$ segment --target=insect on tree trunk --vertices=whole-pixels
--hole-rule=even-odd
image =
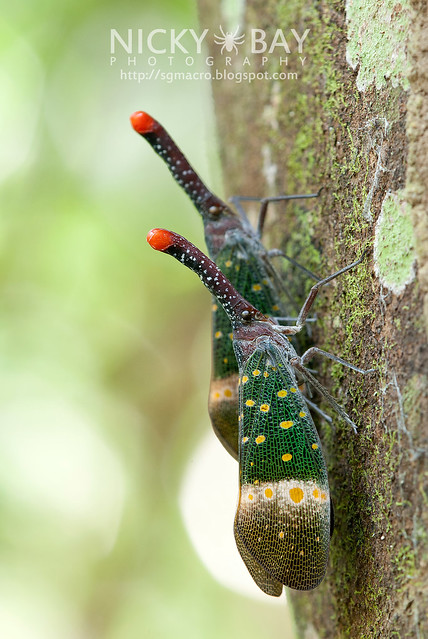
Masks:
[[[327,459],[335,512],[335,525],[326,580],[314,591],[306,593],[290,591],[298,637],[343,637],[427,637],[426,495],[424,487],[427,429],[428,230],[427,226],[428,142],[428,83],[426,49],[428,22],[425,2],[414,0],[402,3],[335,1],[317,3],[248,1],[244,15],[229,18],[219,13],[219,3],[199,0],[201,27],[209,27],[212,33],[229,32],[246,35],[234,51],[221,53],[221,45],[207,42],[214,60],[213,69],[271,74],[283,71],[285,76],[237,83],[231,79],[212,82],[226,193],[259,196],[323,189],[320,198],[304,205],[281,205],[268,214],[266,244],[282,250],[322,277],[354,261],[366,247],[370,252],[364,266],[327,286],[316,305],[317,323],[312,327],[312,343],[364,368],[376,367],[378,374],[368,380],[331,363],[318,362],[318,378],[346,408],[359,427],[358,435],[336,418],[332,426],[321,424],[320,433]],[[312,284],[286,269],[283,277],[302,299]],[[263,55],[252,52],[251,29],[264,29],[267,48]],[[278,47],[268,50],[280,28],[291,52]],[[300,36],[309,28],[300,53],[292,28]],[[242,66],[246,55],[250,64]]]

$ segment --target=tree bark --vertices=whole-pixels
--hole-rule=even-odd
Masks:
[[[319,362],[319,378],[360,426],[358,436],[333,415],[333,428],[321,424],[321,437],[328,463],[330,483],[335,507],[335,525],[327,577],[319,588],[309,593],[290,592],[298,638],[428,637],[426,587],[427,583],[425,461],[427,426],[428,229],[427,224],[428,196],[428,112],[427,11],[425,2],[414,0],[400,3],[362,0],[307,2],[294,0],[248,0],[238,34],[246,33],[245,44],[229,54],[232,66],[225,67],[225,52],[212,42],[210,48],[215,70],[298,73],[298,78],[267,79],[238,83],[229,80],[213,81],[213,89],[226,194],[261,195],[322,191],[314,205],[278,207],[270,212],[265,244],[281,249],[323,277],[354,261],[366,247],[369,253],[363,265],[329,285],[316,302],[317,321],[310,337],[316,345],[364,368],[376,368],[376,375],[362,376],[336,364]],[[263,65],[262,55],[250,52],[250,29],[265,29],[268,47],[279,28],[284,32],[291,53],[275,48]],[[216,33],[235,30],[237,22],[229,26],[217,3],[199,0],[201,25]],[[299,299],[303,298],[311,284],[286,270],[283,279]],[[291,28],[300,34],[310,29],[300,54]],[[241,66],[246,55],[252,66]]]

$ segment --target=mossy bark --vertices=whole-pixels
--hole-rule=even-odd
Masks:
[[[333,363],[319,362],[319,377],[357,422],[360,431],[356,437],[342,421],[334,419],[333,427],[320,425],[335,507],[336,522],[327,577],[318,589],[308,593],[288,592],[293,605],[298,638],[428,637],[426,592],[426,495],[424,491],[427,414],[427,366],[426,335],[428,311],[428,232],[427,227],[428,79],[426,55],[427,21],[425,2],[343,1],[249,0],[238,24],[247,37],[227,71],[295,71],[299,76],[239,83],[226,80],[213,82],[213,86],[226,194],[262,195],[323,190],[313,207],[278,207],[270,213],[266,244],[280,248],[320,275],[326,275],[355,260],[366,247],[370,250],[364,264],[327,286],[316,303],[317,322],[311,333],[314,344],[364,368],[376,367],[376,374],[364,377]],[[283,29],[292,50],[287,56],[276,47],[263,66],[261,56],[250,52],[248,35],[252,27],[265,30],[270,43],[277,29]],[[199,0],[201,25],[219,34],[219,25],[231,32],[217,3]],[[299,289],[292,294],[302,297],[311,284],[286,271],[284,280]],[[310,31],[300,55],[290,30]],[[216,68],[225,69],[225,53],[211,43]],[[241,67],[246,54],[252,66]],[[288,61],[279,66],[280,55]]]

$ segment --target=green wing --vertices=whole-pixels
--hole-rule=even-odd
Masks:
[[[235,521],[235,538],[247,567],[251,556],[254,565],[261,566],[272,579],[297,590],[308,590],[317,586],[323,579],[327,565],[330,535],[330,501],[326,465],[322,454],[320,441],[304,399],[297,387],[293,372],[285,363],[278,348],[268,341],[261,344],[245,364],[240,380],[240,495]]]

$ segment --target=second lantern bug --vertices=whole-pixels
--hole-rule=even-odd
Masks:
[[[258,198],[234,198],[237,213],[208,189],[163,126],[146,112],[138,111],[131,115],[131,123],[135,131],[145,138],[155,151],[166,163],[175,180],[187,194],[201,215],[204,224],[205,238],[209,254],[241,294],[262,312],[272,317],[285,317],[296,314],[297,309],[290,298],[285,306],[283,300],[285,291],[270,259],[272,255],[281,255],[280,251],[267,251],[260,240],[269,203],[286,200],[313,198],[319,194],[280,196],[260,200],[260,212],[257,232],[253,229],[239,202]],[[231,324],[220,305],[214,299],[212,307],[212,373],[208,406],[214,432],[231,455],[238,458],[238,371],[233,351]],[[317,279],[314,275],[299,265],[294,260],[287,258],[311,277]]]
[[[361,373],[367,372],[317,348],[312,348],[299,357],[286,336],[299,332],[304,325],[319,288],[360,263],[363,258],[315,284],[301,310],[295,326],[280,327],[242,297],[214,263],[192,244],[178,234],[162,229],[154,229],[148,233],[148,242],[154,249],[171,255],[195,272],[225,310],[233,328],[233,345],[239,369],[239,436],[240,492],[234,527],[235,538],[239,552],[255,582],[267,595],[280,596],[284,585],[299,590],[310,590],[320,584],[326,571],[332,525],[332,513],[326,466],[319,438],[307,406],[307,400],[298,389],[297,373],[320,392],[341,417],[356,430],[355,424],[303,364],[315,354],[321,354]]]

